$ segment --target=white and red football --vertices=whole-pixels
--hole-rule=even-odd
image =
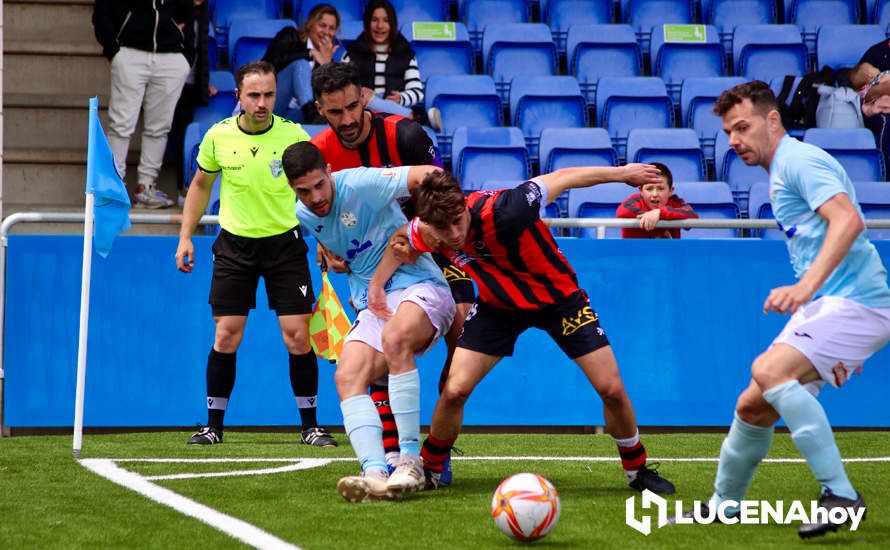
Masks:
[[[494,492],[491,506],[493,521],[504,533],[512,538],[526,542],[537,540],[548,534],[558,521],[561,509],[560,498],[554,486],[542,476],[532,473],[519,473],[506,478]]]

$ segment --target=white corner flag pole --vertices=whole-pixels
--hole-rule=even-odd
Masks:
[[[90,294],[91,268],[93,237],[94,207],[95,198],[93,193],[87,192],[85,199],[84,236],[82,270],[82,278],[77,365],[75,411],[73,441],[73,454],[76,459],[80,459],[82,446],[83,418],[86,366]],[[98,130],[93,122],[96,117],[91,116],[89,126],[90,135]],[[89,165],[87,177],[91,177]],[[89,139],[90,144],[95,140]]]

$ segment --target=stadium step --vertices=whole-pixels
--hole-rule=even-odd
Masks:
[[[8,51],[12,42],[27,41],[67,45],[85,45],[97,51],[99,48],[94,37],[91,21],[93,1],[87,0],[6,0],[3,7],[4,49]]]

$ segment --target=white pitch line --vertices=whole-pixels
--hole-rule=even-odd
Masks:
[[[82,459],[77,462],[97,474],[113,482],[136,492],[155,502],[169,507],[183,514],[208,524],[234,538],[256,548],[275,550],[300,550],[299,547],[287,542],[240,519],[220,512],[153,483],[140,475],[121,468],[109,459]]]
[[[330,464],[331,461],[326,459],[304,459],[294,464],[272,468],[267,468],[248,470],[239,470],[219,472],[191,473],[185,473],[162,475],[143,476],[144,479],[152,481],[163,480],[170,480],[219,477],[255,475],[261,475],[282,473],[320,467]]]

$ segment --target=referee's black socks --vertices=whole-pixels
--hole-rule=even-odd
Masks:
[[[214,429],[222,431],[225,411],[235,383],[236,359],[236,353],[221,353],[211,348],[208,358],[206,373],[208,416],[208,425]]]
[[[318,371],[317,360],[314,351],[310,348],[309,352],[299,355],[289,354],[290,379],[293,392],[298,407],[302,425],[302,430],[318,426],[317,417]]]

